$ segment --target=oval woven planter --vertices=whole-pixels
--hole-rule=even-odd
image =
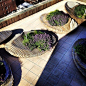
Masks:
[[[77,2],[68,1],[67,3],[66,1],[65,7],[67,12],[71,17],[71,18],[75,19],[75,21],[79,24],[84,23],[82,22],[86,21],[86,19],[79,18],[74,14],[74,10],[76,6],[83,5],[85,4],[81,4]]]
[[[47,52],[49,50],[44,51],[40,51],[40,52],[35,49],[36,50],[31,51],[28,47],[23,45],[22,40],[23,42],[23,35],[29,33],[27,32],[23,32],[21,35],[16,38],[15,38],[9,42],[5,45],[5,50],[11,54],[12,55],[16,56],[17,57],[21,57],[25,58],[38,56],[43,54]],[[44,32],[50,35],[51,35],[53,43],[52,44],[52,49],[54,45],[55,46],[57,44],[58,38],[56,34],[50,31],[44,30],[38,30]],[[33,31],[28,31],[31,32]]]
[[[5,67],[6,73],[5,74],[4,81],[3,84],[2,82],[0,86],[12,86],[13,84],[13,79],[14,81],[13,77],[12,72],[9,65],[8,65],[6,61],[2,59],[3,60],[0,60],[1,63],[2,61]]]
[[[72,48],[72,51],[73,59],[77,67],[81,72],[85,77],[86,75],[86,64],[83,62],[75,51],[74,47],[78,44],[84,41],[85,40],[86,40],[85,38],[81,39],[78,39],[74,44]]]
[[[60,34],[65,33],[71,32],[70,31],[70,27],[71,19],[70,17],[68,21],[65,25],[61,26],[53,26],[49,24],[47,19],[46,18],[48,14],[44,14],[40,16],[40,19],[45,26],[46,26],[49,31],[52,31],[56,33],[62,33]]]
[[[12,32],[13,31],[4,31],[0,32],[0,43],[7,39],[7,38],[11,36]]]

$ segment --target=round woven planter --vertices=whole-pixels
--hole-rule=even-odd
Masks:
[[[4,31],[0,32],[0,43],[7,39],[7,38],[11,36],[12,32],[13,31]]]
[[[81,4],[77,2],[68,1],[67,3],[66,1],[65,7],[67,12],[71,17],[71,18],[75,19],[75,21],[79,24],[84,23],[82,22],[86,21],[86,19],[78,18],[74,13],[75,6],[76,7],[80,5],[84,5],[85,4]]]
[[[74,29],[75,29],[76,26],[77,28],[77,24],[76,21],[75,23],[73,19],[72,21],[70,17],[68,21],[65,25],[61,26],[53,26],[49,24],[47,19],[46,18],[48,14],[44,14],[40,16],[40,19],[42,23],[46,26],[49,31],[53,31],[53,32],[61,34],[68,33]]]
[[[9,42],[5,45],[5,50],[11,54],[12,55],[16,56],[17,57],[21,57],[25,58],[38,56],[43,54],[47,52],[48,51],[50,50],[42,51],[39,52],[37,49],[35,49],[32,51],[26,46],[24,46],[22,42],[23,40],[23,35],[29,33],[27,32],[23,32],[21,35],[16,38],[15,38]],[[55,46],[57,44],[58,38],[56,34],[50,31],[44,30],[38,30],[44,32],[50,35],[51,35],[53,41],[52,45],[52,49],[54,45]],[[31,32],[33,31],[28,31]]]
[[[77,67],[85,77],[86,75],[86,64],[83,62],[75,51],[74,47],[78,45],[76,44],[78,44],[84,41],[85,39],[86,41],[86,39],[82,38],[84,39],[78,39],[74,44],[72,48],[72,51],[73,59]]]
[[[5,67],[6,71],[4,79],[6,79],[4,81],[0,86],[12,86],[13,84],[13,79],[14,81],[13,77],[12,72],[10,68],[10,67],[5,60],[0,60],[0,62],[3,62]]]

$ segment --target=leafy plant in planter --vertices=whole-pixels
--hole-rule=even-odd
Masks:
[[[73,48],[75,48],[75,52],[79,55],[80,59],[85,63],[86,63],[86,40],[84,40],[78,44]]]
[[[48,21],[50,25],[55,26],[62,26],[68,22],[69,18],[69,16],[63,12],[58,10],[56,10],[51,12],[47,15],[46,19],[48,20]]]
[[[84,4],[79,3],[74,1],[67,1],[65,5],[66,10],[67,12],[71,17],[72,18],[79,24],[84,23],[82,22],[86,21],[86,5]]]
[[[1,59],[1,56],[0,58],[0,86],[12,86],[13,84],[13,76],[11,70],[9,66],[5,60]]]
[[[77,26],[76,22],[72,19],[71,20],[70,16],[62,11],[59,11],[58,9],[54,11],[52,11],[49,13],[45,13],[40,16],[40,19],[42,23],[46,26],[48,30],[54,32],[58,34],[58,33],[63,34],[64,33],[68,33],[74,29],[75,29],[76,25]]]
[[[4,79],[6,71],[6,70],[3,62],[1,60],[0,63],[0,85],[3,83],[5,78]]]
[[[86,5],[80,5],[76,6],[74,10],[74,14],[79,18],[81,18],[86,19]]]
[[[50,35],[44,32],[40,31],[34,31],[32,32],[27,33],[29,34],[24,35],[24,38],[23,43],[26,47],[27,45],[31,51],[35,49],[36,48],[40,51],[44,51],[49,50],[52,46],[51,47],[52,42],[51,37]]]
[[[35,30],[27,31],[17,35],[17,38],[15,35],[14,39],[9,42],[5,45],[5,50],[8,52],[12,55],[13,55],[17,57],[21,57],[26,58],[38,56],[42,55],[48,51],[54,48],[55,48],[55,47],[58,42],[58,37],[54,32],[46,30],[41,30],[43,29],[39,30]]]

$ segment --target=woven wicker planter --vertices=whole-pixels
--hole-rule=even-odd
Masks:
[[[5,60],[1,59],[0,62],[3,62],[5,67],[6,71],[4,79],[4,81],[0,86],[12,86],[13,84],[13,79],[14,81],[13,77],[12,72],[10,68],[10,67]]]
[[[68,21],[65,25],[61,26],[53,26],[49,24],[47,19],[46,18],[48,14],[44,14],[40,16],[40,19],[41,21],[46,27],[49,31],[52,31],[56,33],[65,34],[63,33],[68,33],[77,27],[77,23],[73,20],[72,21],[70,17]]]
[[[9,42],[5,45],[5,50],[11,54],[12,55],[16,56],[17,57],[21,57],[25,58],[38,56],[43,54],[47,52],[49,50],[44,51],[40,51],[40,52],[36,49],[32,51],[30,51],[30,49],[26,46],[24,46],[22,42],[23,40],[23,35],[29,33],[27,32],[23,32],[23,33],[16,38],[15,38]],[[50,31],[44,30],[39,30],[42,31],[49,34],[49,36],[50,34],[53,40],[52,47],[53,49],[53,45],[54,46],[57,44],[58,38],[56,34]],[[33,31],[28,31],[31,32]]]
[[[86,64],[83,62],[75,51],[74,47],[78,44],[84,41],[85,39],[86,41],[86,39],[82,38],[84,39],[80,39],[75,42],[72,48],[72,53],[74,62],[81,73],[86,77]]]
[[[79,18],[74,14],[74,10],[76,6],[83,5],[85,4],[81,4],[77,2],[68,1],[67,3],[66,1],[65,7],[68,14],[74,19],[75,19],[75,21],[79,24],[84,23],[82,22],[86,21],[86,19]]]
[[[0,43],[7,39],[7,38],[11,36],[12,32],[13,31],[4,31],[0,32]]]

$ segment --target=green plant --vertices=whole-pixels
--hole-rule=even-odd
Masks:
[[[50,25],[55,26],[61,26],[67,23],[68,21],[69,16],[63,12],[58,10],[56,10],[51,12],[47,15],[46,19],[48,20],[48,21]]]
[[[82,41],[82,42],[78,44],[73,48],[75,48],[75,52],[79,55],[80,59],[85,63],[86,63],[86,41]]]
[[[80,5],[76,6],[74,10],[74,14],[79,18],[83,18],[86,19],[86,5]]]
[[[46,32],[39,31],[35,31],[33,32],[29,32],[28,34],[24,35],[24,38],[23,43],[26,47],[27,45],[31,51],[36,48],[40,50],[40,51],[44,50],[43,51],[47,50],[51,48],[52,41],[50,35],[45,33]]]

